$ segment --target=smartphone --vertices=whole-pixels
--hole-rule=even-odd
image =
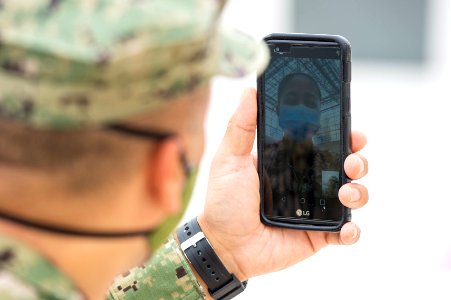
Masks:
[[[344,159],[351,153],[350,140],[351,114],[350,109],[351,45],[343,36],[314,34],[276,33],[263,38],[270,50],[271,56],[270,62],[264,73],[260,75],[257,81],[258,112],[257,131],[258,168],[261,200],[260,217],[264,224],[295,229],[325,231],[339,231],[344,224],[351,219],[351,211],[340,203],[338,196],[338,189],[349,180],[344,171]]]

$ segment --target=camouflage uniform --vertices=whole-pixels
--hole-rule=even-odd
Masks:
[[[59,271],[47,260],[35,251],[24,244],[5,236],[0,235],[0,299],[5,300],[41,300],[45,299],[60,300],[73,300],[84,299],[83,295],[79,292],[70,279],[69,279]]]
[[[205,84],[215,74],[238,76],[260,69],[265,65],[267,54],[262,45],[235,31],[219,29],[218,19],[225,1],[215,0],[59,0],[0,0],[0,115],[39,127],[62,129],[81,126],[100,125],[121,120],[131,116],[152,110],[169,100]]]
[[[205,295],[204,291],[195,278],[185,257],[172,235],[166,244],[162,247],[159,250],[147,264],[135,268],[124,274],[117,277],[109,289],[109,299],[113,299],[117,300],[122,299],[128,300],[145,299],[181,299],[188,300],[203,299]],[[157,295],[162,298],[156,298]]]
[[[44,130],[62,130],[98,127],[123,121],[132,116],[148,112],[179,96],[201,87],[217,74],[236,77],[264,69],[269,55],[265,46],[236,31],[220,28],[219,19],[226,0],[0,0],[0,118],[22,123]],[[111,299],[202,299],[205,295],[176,242],[171,237],[145,266],[137,267],[114,281],[108,295]],[[25,245],[6,237],[0,237],[0,299],[80,299],[84,298],[71,281],[42,256]]]
[[[70,279],[63,274],[45,258],[37,252],[26,245],[8,237],[0,235],[0,300],[42,300],[46,299],[59,300],[80,300],[85,298]],[[183,299],[187,300],[204,299],[205,294],[190,268],[189,264],[172,235],[165,245],[160,248],[146,264],[133,268],[128,272],[117,277],[112,284],[106,297],[111,300],[128,299]]]

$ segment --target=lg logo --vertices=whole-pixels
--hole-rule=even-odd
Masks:
[[[310,211],[302,211],[301,209],[297,209],[296,211],[296,215],[300,217],[303,216],[310,216]]]

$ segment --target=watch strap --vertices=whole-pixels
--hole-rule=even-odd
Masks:
[[[185,255],[207,286],[210,294],[214,299],[223,300],[231,299],[246,289],[247,281],[241,283],[233,274],[229,273],[215,252],[208,240],[203,233],[197,221],[196,217],[177,229],[177,236],[179,240],[181,248]]]

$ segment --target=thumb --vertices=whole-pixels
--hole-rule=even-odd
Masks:
[[[253,147],[256,131],[257,123],[256,125],[257,117],[257,107],[256,90],[252,88],[248,88],[243,91],[239,106],[230,120],[222,143],[219,150],[222,155],[247,155],[251,153]]]

